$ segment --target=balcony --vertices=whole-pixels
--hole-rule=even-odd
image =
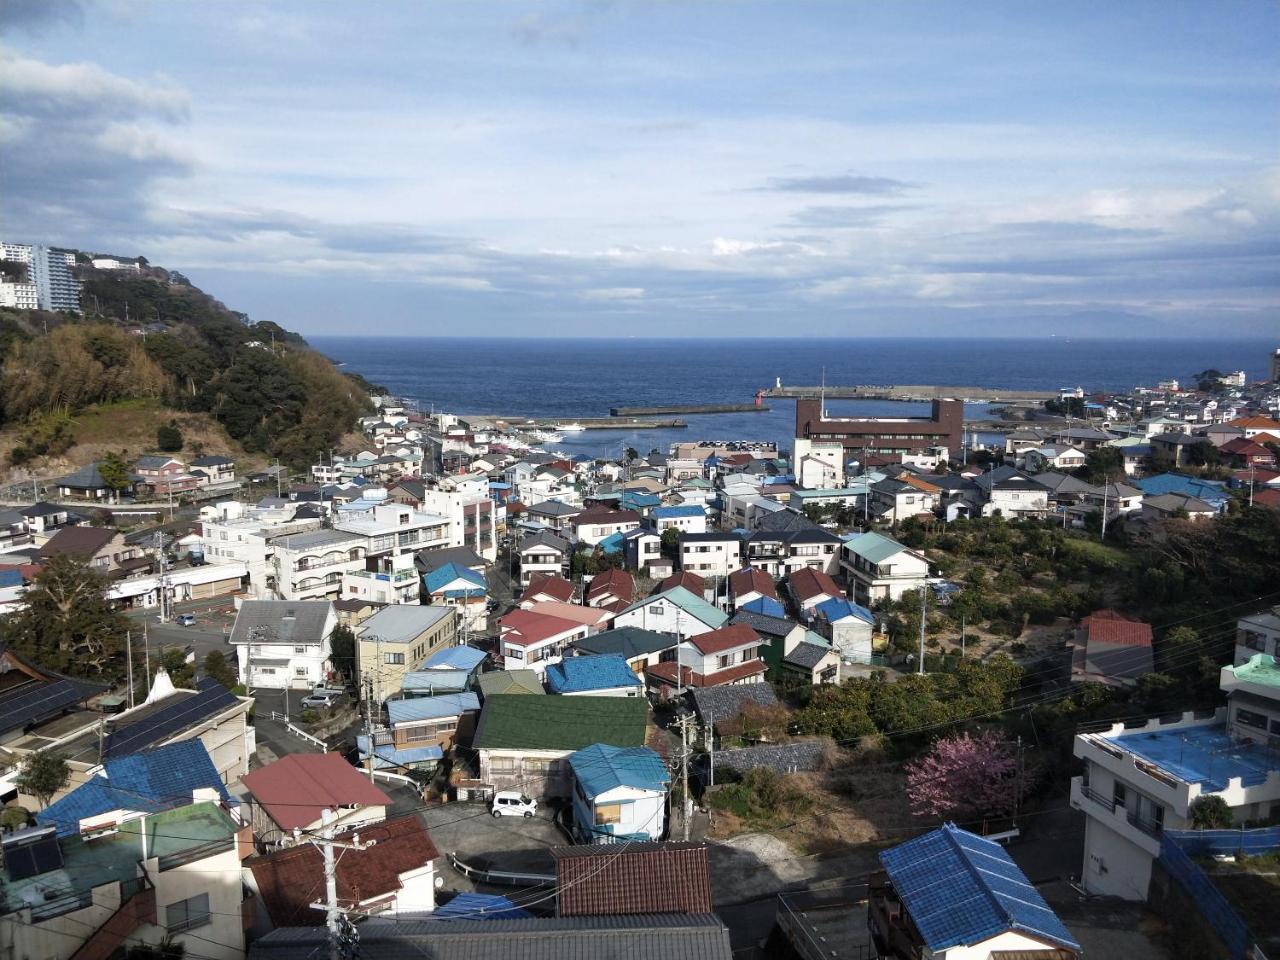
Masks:
[[[364,570],[347,571],[346,575],[385,582],[399,584],[415,581],[418,575],[415,570],[400,570],[387,573]]]
[[[1100,794],[1083,784],[1081,777],[1074,777],[1071,786],[1070,803],[1073,808],[1080,810],[1093,820],[1108,828],[1152,857],[1158,856],[1160,852],[1160,835],[1158,825],[1116,805],[1113,800]]]

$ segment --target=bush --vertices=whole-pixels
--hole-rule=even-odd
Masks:
[[[182,450],[184,443],[184,438],[176,422],[171,420],[168,424],[163,424],[157,428],[157,448],[163,452],[176,452]]]
[[[1230,808],[1224,799],[1217,795],[1203,795],[1195,799],[1189,806],[1189,812],[1193,827],[1200,830],[1228,829],[1233,826],[1233,820]]]
[[[11,831],[23,828],[31,821],[27,810],[19,806],[13,807],[6,807],[0,815],[0,826],[7,831]]]

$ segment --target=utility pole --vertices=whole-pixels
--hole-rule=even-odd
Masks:
[[[688,842],[690,834],[690,823],[692,812],[692,802],[689,792],[688,763],[689,752],[688,731],[688,716],[683,716],[680,721],[681,734],[682,738],[681,761],[682,802],[683,809],[682,826],[683,841]]]
[[[919,652],[918,674],[923,675],[925,671],[925,646],[927,611],[927,583],[922,583],[920,590],[920,598],[921,602],[920,613]]]
[[[371,783],[374,782],[374,762],[375,752],[374,731],[372,719],[372,712],[374,708],[372,677],[366,669],[364,680],[366,691],[365,730],[367,746],[366,761],[367,772]]]
[[[149,696],[151,688],[151,674],[149,664],[149,637],[146,623],[144,621],[144,658],[147,694]]]
[[[373,847],[377,841],[361,842],[358,833],[353,834],[351,842],[334,840],[336,815],[330,808],[322,810],[322,836],[309,838],[310,842],[321,850],[323,857],[326,894],[325,903],[310,903],[312,909],[321,910],[325,913],[328,936],[328,960],[343,960],[342,940],[343,936],[342,926],[345,919],[345,913],[338,903],[337,893],[335,848],[346,850],[362,851]]]
[[[1103,482],[1104,494],[1102,508],[1102,517],[1100,541],[1105,542],[1108,514],[1108,510],[1109,480],[1104,472]]]
[[[126,631],[126,638],[127,668],[127,677],[128,691],[127,698],[128,708],[132,709],[135,704],[133,676],[133,668],[131,638],[131,631]]]
[[[709,709],[705,730],[705,734],[709,756],[709,786],[715,786],[714,746],[714,718],[713,714]]]
[[[164,542],[164,535],[162,531],[157,531],[154,538],[154,544],[159,566],[159,577],[158,584],[160,607],[160,619],[162,623],[167,623],[169,619],[169,582],[167,574],[167,559]]]

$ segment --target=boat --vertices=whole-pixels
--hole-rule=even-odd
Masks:
[[[582,424],[575,422],[559,424],[556,424],[555,429],[560,432],[580,432],[586,429]]]
[[[563,436],[556,432],[548,430],[535,430],[526,431],[527,435],[540,443],[547,444],[559,443],[563,441]]]

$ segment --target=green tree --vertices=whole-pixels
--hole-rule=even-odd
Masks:
[[[107,454],[98,464],[98,471],[104,482],[114,491],[125,490],[130,484],[130,477],[129,465],[121,454],[113,452]]]
[[[330,661],[334,669],[345,677],[353,678],[355,674],[356,640],[354,633],[349,626],[339,624],[332,632],[330,636]]]
[[[159,666],[164,668],[175,687],[189,689],[194,686],[195,678],[192,664],[187,662],[187,655],[184,650],[174,647],[168,647],[163,650],[159,657]]]
[[[1122,449],[1115,447],[1103,446],[1087,453],[1085,465],[1076,472],[1080,477],[1093,484],[1100,484],[1108,480],[1114,480],[1124,475],[1124,459]]]
[[[235,687],[239,682],[237,670],[228,661],[221,650],[213,650],[205,655],[203,662],[204,674],[229,690]]]
[[[679,531],[674,527],[668,527],[663,532],[661,536],[661,544],[663,552],[670,556],[674,557],[678,555],[679,549]]]
[[[19,609],[8,617],[0,619],[0,637],[19,653],[48,668],[78,676],[117,678],[124,669],[124,638],[129,625],[127,618],[110,604],[106,598],[107,580],[79,558],[69,555],[57,555],[46,561],[22,600]]]
[[[1202,830],[1227,829],[1232,828],[1233,820],[1230,807],[1222,797],[1217,795],[1202,795],[1193,800],[1189,807],[1189,812],[1193,827]]]
[[[639,453],[632,447],[627,447],[624,452],[624,455],[627,462],[633,462],[639,459]]]
[[[47,807],[55,794],[68,784],[70,777],[70,769],[63,754],[53,750],[41,750],[29,754],[22,762],[16,784],[20,792],[35,797],[42,808]]]
[[[171,420],[168,424],[163,424],[157,428],[157,448],[163,452],[176,452],[181,450],[184,444],[182,432],[175,421]]]
[[[185,954],[185,946],[174,938],[173,934],[166,933],[159,943],[153,944],[140,943],[130,947],[125,954],[126,960],[182,960]]]

